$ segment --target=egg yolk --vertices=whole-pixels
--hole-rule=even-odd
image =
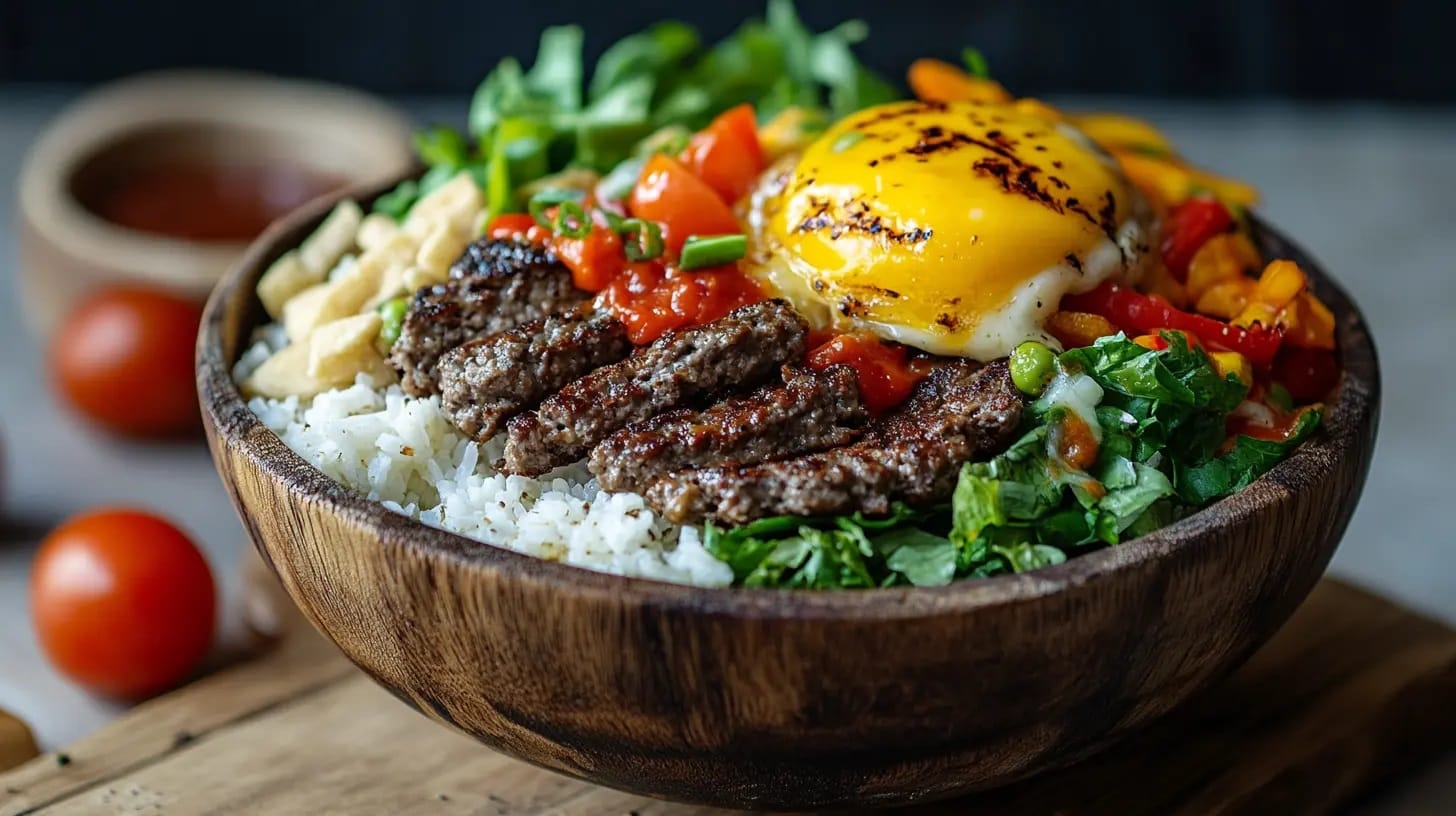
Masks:
[[[902,102],[867,109],[837,123],[805,150],[764,219],[768,242],[819,301],[845,319],[878,327],[906,326],[933,339],[918,344],[941,353],[959,353],[984,317],[1003,308],[1045,270],[1059,266],[1073,280],[1082,273],[1082,262],[1094,249],[1116,243],[1119,226],[1132,215],[1134,193],[1113,163],[1076,132],[1036,114],[1035,108],[1008,104]]]

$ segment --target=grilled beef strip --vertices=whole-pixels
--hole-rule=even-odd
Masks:
[[[749,394],[728,399],[703,410],[677,409],[625,427],[593,448],[588,465],[603,489],[616,492],[641,492],[658,479],[679,470],[723,463],[751,464],[844,445],[854,440],[867,416],[859,397],[856,375],[850,367],[838,364],[821,371],[783,366],[781,383],[767,384]]]
[[[466,342],[441,357],[437,370],[443,410],[462,432],[478,441],[486,441],[500,430],[508,418],[533,407],[551,393],[594,370],[627,357],[632,349],[624,324],[607,313],[579,309],[538,319],[508,330]]]
[[[712,323],[667,334],[622,361],[601,368],[573,382],[542,402],[536,412],[519,415],[510,420],[503,467],[507,472],[534,476],[582,458],[592,446],[629,424],[724,390],[751,387],[773,375],[784,363],[801,359],[805,352],[806,324],[793,308],[783,300],[768,300],[745,306]]]
[[[429,396],[438,393],[437,368],[441,356],[467,340],[492,334],[574,307],[590,296],[574,286],[570,271],[545,250],[523,242],[487,239],[473,243],[452,267],[449,281],[416,292],[390,355],[390,362],[400,374],[403,391],[415,396]]]
[[[1020,421],[1023,399],[1013,384],[1004,360],[979,368],[968,360],[942,364],[917,386],[910,399],[896,411],[873,422],[857,443],[792,459],[752,465],[732,464],[679,472],[659,479],[644,492],[648,505],[676,523],[696,522],[708,518],[735,525],[774,515],[841,515],[859,511],[868,514],[885,514],[894,500],[923,505],[949,498],[963,462],[1000,450],[1010,441]]]

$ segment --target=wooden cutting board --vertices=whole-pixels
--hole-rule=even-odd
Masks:
[[[503,757],[412,712],[362,676],[310,631],[301,629],[263,657],[220,672],[137,708],[103,730],[0,776],[0,816],[79,814],[535,814],[707,814],[719,811],[655,801],[589,785]],[[1281,632],[1230,680],[1112,752],[1067,770],[985,796],[897,813],[1093,814],[1328,813],[1357,794],[1426,758],[1456,746],[1456,632],[1348,585],[1327,579]]]

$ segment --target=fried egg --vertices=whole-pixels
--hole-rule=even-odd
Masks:
[[[1049,117],[1036,105],[903,102],[869,108],[838,122],[796,156],[786,156],[767,171],[745,207],[751,243],[747,267],[769,290],[790,300],[819,327],[856,328],[937,354],[989,360],[1005,356],[1019,343],[1034,339],[1056,345],[1041,326],[1065,294],[1086,291],[1109,279],[1131,283],[1140,275],[1151,230],[1145,202],[1112,161],[1079,132]]]

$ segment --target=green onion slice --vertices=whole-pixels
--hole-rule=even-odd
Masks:
[[[747,237],[741,233],[730,235],[700,236],[690,236],[683,245],[679,266],[680,269],[689,270],[721,265],[744,258],[747,247]]]
[[[614,226],[615,230],[624,237],[624,251],[629,261],[646,261],[655,259],[663,255],[664,247],[661,225],[654,221],[635,218],[622,219],[619,226]]]
[[[546,216],[546,210],[566,202],[577,203],[580,211],[579,202],[584,199],[585,193],[579,190],[558,188],[552,188],[539,191],[530,198],[528,205],[528,212],[536,223],[544,228],[555,229],[555,225],[550,217]]]
[[[591,232],[593,224],[590,218],[581,204],[575,200],[566,200],[558,203],[552,228],[555,233],[578,239],[586,237]]]

